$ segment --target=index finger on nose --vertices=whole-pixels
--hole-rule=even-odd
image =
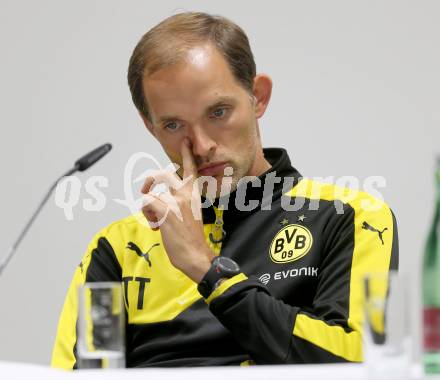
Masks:
[[[183,179],[184,179],[192,175],[192,176],[196,177],[197,175],[197,166],[195,162],[194,157],[191,150],[191,145],[190,141],[186,138],[185,138],[182,143],[181,152],[182,157],[183,173]]]

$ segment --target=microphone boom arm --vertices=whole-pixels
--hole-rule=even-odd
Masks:
[[[76,161],[73,167],[68,171],[57,179],[49,189],[21,232],[16,240],[9,250],[4,259],[0,261],[0,276],[15,253],[18,247],[46,203],[60,180],[65,177],[73,174],[78,171],[83,171],[87,169],[98,161],[112,149],[112,145],[108,143],[95,149]]]
[[[8,264],[18,247],[30,228],[37,217],[48,200],[60,180],[65,177],[73,174],[78,171],[78,167],[76,166],[68,171],[57,179],[49,189],[35,211],[34,212],[23,229],[14,243],[9,250],[8,254],[5,257],[0,264],[0,275]]]

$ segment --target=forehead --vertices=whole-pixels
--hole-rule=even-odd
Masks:
[[[210,44],[205,45],[195,46],[187,51],[183,60],[177,64],[161,69],[150,75],[146,75],[143,79],[143,89],[152,116],[160,116],[165,112],[195,112],[197,107],[208,106],[219,98],[224,97],[242,97],[246,92],[233,75],[228,63],[220,53]]]

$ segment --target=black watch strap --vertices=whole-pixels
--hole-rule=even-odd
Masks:
[[[216,256],[213,260],[210,268],[201,281],[198,286],[198,291],[204,298],[208,298],[215,289],[216,285],[221,279],[230,278],[240,273],[240,268],[236,262],[229,258],[221,256]]]

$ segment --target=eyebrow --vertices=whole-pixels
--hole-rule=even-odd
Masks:
[[[227,103],[235,104],[236,103],[236,99],[234,97],[230,96],[221,96],[216,100],[214,104],[213,104],[208,107],[207,108],[208,111],[213,109],[219,106],[219,105],[223,105]]]
[[[217,107],[221,105],[224,105],[228,103],[231,104],[235,104],[237,99],[231,96],[221,96],[215,100],[215,102],[206,108],[206,111],[211,111]],[[158,122],[160,123],[169,122],[167,121],[181,120],[180,117],[176,116],[169,115],[165,115],[158,118]]]

